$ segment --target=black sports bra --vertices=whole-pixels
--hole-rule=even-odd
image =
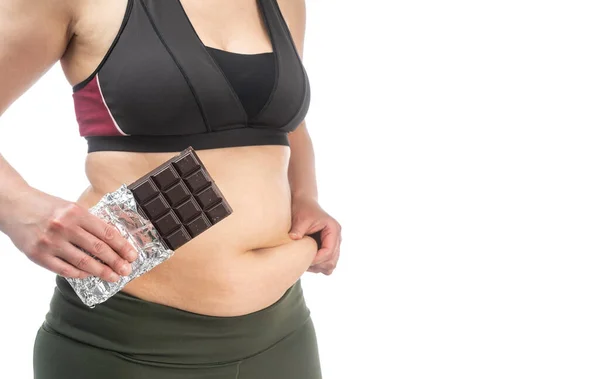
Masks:
[[[179,0],[128,0],[126,11],[120,28],[108,51],[96,69],[83,81],[73,86],[73,97],[80,135],[88,141],[88,152],[107,150],[145,152],[178,152],[190,146],[197,150],[224,147],[255,145],[289,145],[288,133],[296,129],[307,113],[310,100],[310,88],[306,73],[276,0],[257,0],[259,10],[269,35],[274,52],[248,55],[227,52],[205,46],[196,33]]]
[[[268,100],[272,89],[275,77],[274,53],[242,54],[229,52],[207,46],[208,51],[219,66],[230,83],[233,89],[237,95],[249,118],[256,116]]]

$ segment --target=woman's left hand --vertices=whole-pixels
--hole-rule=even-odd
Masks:
[[[292,226],[289,234],[292,239],[297,240],[302,238],[306,235],[312,235],[316,238],[319,249],[311,265],[307,271],[330,275],[336,267],[339,259],[341,240],[341,226],[338,222],[322,209],[316,200],[312,198],[306,198],[298,197],[292,199]]]

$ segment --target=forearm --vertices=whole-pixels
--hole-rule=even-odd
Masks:
[[[292,197],[307,197],[317,200],[318,196],[316,177],[314,151],[311,138],[306,127],[306,123],[302,122],[298,128],[293,132],[289,134],[291,153],[288,171],[288,175]]]
[[[27,190],[31,188],[22,176],[8,163],[4,157],[0,154],[0,232],[4,231],[3,227],[11,216],[13,206],[18,198]]]

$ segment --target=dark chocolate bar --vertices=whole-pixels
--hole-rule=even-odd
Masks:
[[[165,243],[172,251],[183,245],[232,213],[231,208],[219,189],[192,147],[190,146],[177,155],[162,164],[126,187],[133,193],[138,207],[138,211],[148,219],[155,227]]]

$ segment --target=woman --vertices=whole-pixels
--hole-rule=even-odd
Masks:
[[[58,274],[49,312],[38,331],[34,348],[34,372],[37,379],[76,378],[269,378],[308,379],[321,377],[315,332],[302,293],[299,277],[306,271],[330,275],[338,261],[341,238],[340,225],[318,206],[312,144],[303,118],[308,110],[309,84],[301,62],[305,22],[304,0],[104,0],[4,0],[0,10],[0,83],[0,108],[2,112],[58,59],[71,86],[80,134],[89,142],[85,168],[90,185],[74,203],[46,194],[30,186],[0,155],[0,228],[30,260]],[[194,148],[232,208],[234,213],[181,247],[168,260],[128,283],[121,291],[93,309],[86,307],[77,297],[64,277],[98,276],[111,282],[129,273],[137,254],[113,227],[86,211],[105,194],[132,182],[189,146]],[[100,258],[104,264],[89,257],[78,246]]]

